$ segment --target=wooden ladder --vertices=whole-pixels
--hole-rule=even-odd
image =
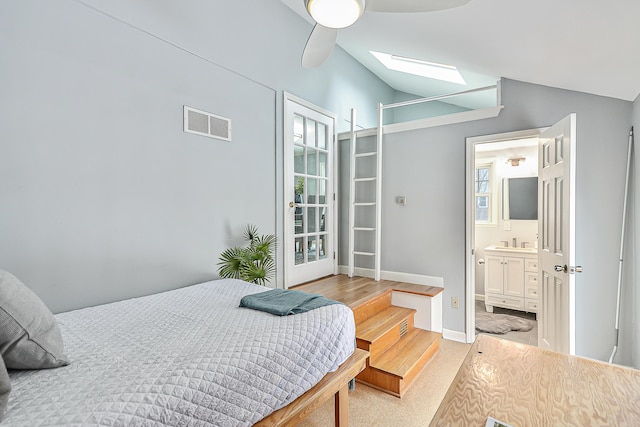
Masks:
[[[370,147],[363,150],[358,148],[358,136],[356,130],[356,110],[351,109],[351,137],[349,211],[349,251],[348,276],[353,278],[355,266],[356,257],[372,257],[374,261],[374,277],[376,281],[380,281],[381,259],[381,206],[382,144],[381,133],[379,129],[374,150]],[[375,183],[375,192],[368,191],[364,188],[369,183]],[[367,236],[372,236],[373,240],[367,248],[363,242],[367,240]],[[372,168],[371,159],[375,159],[375,163]],[[370,222],[357,223],[366,220]]]

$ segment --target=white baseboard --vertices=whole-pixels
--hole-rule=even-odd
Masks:
[[[444,287],[444,282],[442,277],[428,276],[408,273],[385,271],[380,272],[381,279],[431,286],[438,287]],[[358,268],[354,268],[354,275],[373,278],[375,274],[373,269]],[[348,274],[348,267],[340,265],[339,270],[339,274]]]
[[[466,334],[463,332],[446,329],[443,329],[443,338],[449,340],[464,343],[466,343]]]
[[[475,294],[475,300],[478,301],[485,301],[485,295],[483,294]]]

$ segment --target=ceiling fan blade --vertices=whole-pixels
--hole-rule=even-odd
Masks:
[[[314,68],[322,65],[331,53],[335,45],[337,38],[338,30],[324,27],[318,24],[316,24],[313,29],[306,44],[302,57],[302,66],[308,68]]]
[[[376,12],[395,12],[404,13],[427,12],[442,10],[458,7],[468,3],[472,0],[366,0],[366,10]]]

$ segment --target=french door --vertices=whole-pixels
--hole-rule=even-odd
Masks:
[[[285,93],[284,162],[285,240],[284,244],[285,262],[285,286],[288,287],[335,273],[334,248],[335,244],[334,177],[334,166],[335,117],[315,106]]]

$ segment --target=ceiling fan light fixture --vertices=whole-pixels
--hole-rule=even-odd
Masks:
[[[305,0],[305,5],[309,14],[319,24],[325,27],[338,29],[347,27],[355,23],[362,14],[365,6],[364,0]]]
[[[422,60],[383,53],[379,52],[371,51],[369,52],[380,61],[383,65],[389,69],[419,76],[465,85],[467,85],[463,77],[455,66],[430,62]]]

